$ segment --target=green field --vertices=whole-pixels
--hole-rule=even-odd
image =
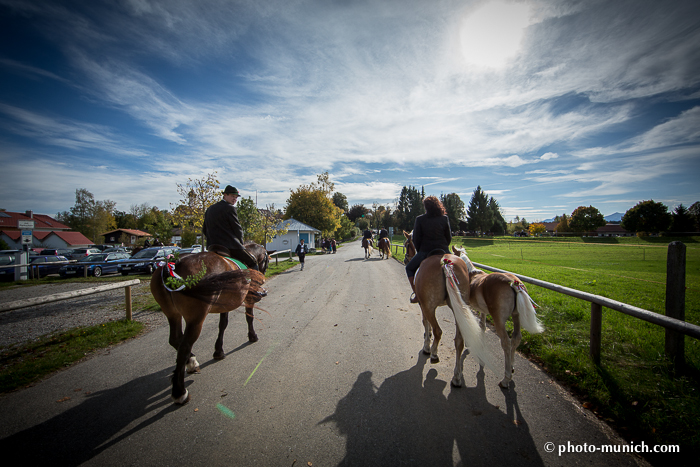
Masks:
[[[700,341],[685,337],[686,368],[683,375],[674,375],[664,353],[664,328],[603,307],[602,354],[600,367],[595,366],[589,358],[590,303],[533,285],[527,285],[531,296],[540,306],[538,313],[546,329],[542,335],[524,335],[520,350],[571,389],[587,407],[614,426],[626,438],[656,444],[681,444],[686,449],[700,449]],[[505,270],[612,299],[662,314],[665,309],[666,260],[669,238],[640,239],[636,238],[610,239],[585,238],[533,239],[456,237],[452,244],[465,247],[472,262]],[[680,238],[686,245],[686,321],[700,326],[700,245],[698,237]]]

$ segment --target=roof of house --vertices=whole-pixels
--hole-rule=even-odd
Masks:
[[[50,233],[55,235],[65,241],[67,245],[89,245],[93,244],[92,240],[91,240],[79,232],[69,232],[55,231]]]
[[[626,229],[622,228],[620,224],[607,224],[604,226],[600,227],[595,231],[598,232],[602,233],[611,232],[618,232],[625,233],[629,232]]]
[[[23,213],[4,211],[0,211],[0,228],[5,229],[18,229],[18,220],[33,220],[35,224],[34,230],[43,230],[47,231],[56,230],[70,230],[70,227],[57,221],[48,215],[40,214],[35,214],[30,211]]]
[[[310,231],[315,233],[319,233],[321,232],[317,229],[292,218],[288,219],[277,225],[282,225],[289,231]]]
[[[134,229],[118,229],[111,231],[100,234],[103,236],[106,236],[113,233],[120,232],[127,233],[125,234],[139,236],[141,237],[146,236],[150,236],[152,235],[147,232]]]

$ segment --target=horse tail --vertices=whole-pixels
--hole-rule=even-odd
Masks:
[[[443,270],[446,280],[446,287],[449,298],[449,304],[454,314],[458,329],[470,353],[474,355],[482,366],[489,368],[496,373],[496,366],[493,361],[493,357],[487,349],[484,343],[482,331],[476,318],[469,307],[462,298],[458,285],[458,279],[455,274],[452,264],[443,256],[442,264]],[[469,282],[469,277],[465,277],[462,280]]]
[[[531,333],[535,334],[544,332],[544,328],[538,319],[535,308],[536,305],[529,295],[523,283],[519,281],[514,281],[510,284],[512,289],[516,292],[516,309],[519,315],[522,328]]]
[[[188,288],[183,289],[180,293],[210,304],[230,305],[236,307],[240,306],[243,301],[255,303],[267,294],[262,286],[264,282],[264,276],[258,271],[248,269],[246,270],[235,270],[214,274],[206,275],[193,286]],[[238,304],[225,304],[220,302],[223,294],[231,294],[242,299]]]

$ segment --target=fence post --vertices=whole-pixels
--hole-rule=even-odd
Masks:
[[[681,241],[675,241],[670,243],[668,247],[667,264],[666,299],[665,304],[666,316],[685,321],[686,246]],[[673,331],[667,328],[665,331],[665,354],[673,363],[675,370],[681,370],[685,363],[684,352],[684,334]]]
[[[591,302],[590,340],[590,351],[589,349],[590,356],[594,364],[598,366],[600,365],[601,350],[602,332],[602,305]]]
[[[132,319],[132,301],[131,286],[126,286],[125,289],[125,296],[126,316],[126,320],[131,321]]]

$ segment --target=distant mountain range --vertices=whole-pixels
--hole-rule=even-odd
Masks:
[[[622,218],[624,214],[622,213],[616,212],[607,216],[603,216],[607,223],[620,223]],[[554,218],[550,218],[552,219],[547,219],[541,222],[545,223],[554,222]]]

